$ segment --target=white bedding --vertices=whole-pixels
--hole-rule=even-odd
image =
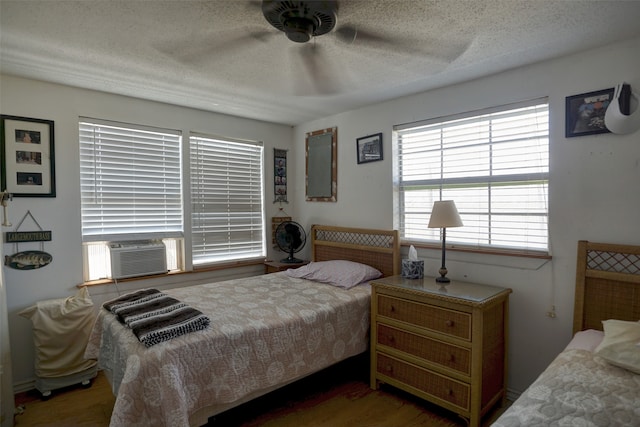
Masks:
[[[116,399],[110,427],[204,425],[209,417],[273,389],[365,351],[368,345],[370,289],[366,283],[347,290],[333,286],[291,277],[282,272],[268,275],[188,287],[163,292],[201,311],[211,319],[209,330],[194,332],[147,348],[139,342],[133,334],[110,313],[101,308],[87,348],[86,357],[98,359],[99,367],[104,369],[111,383]]]
[[[612,365],[592,352],[604,338],[602,331],[588,330],[577,333],[569,344],[534,382],[492,426],[499,427],[536,427],[569,426],[636,427],[640,426],[640,375]]]

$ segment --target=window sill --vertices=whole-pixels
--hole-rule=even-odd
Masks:
[[[255,258],[253,259],[221,263],[199,266],[190,271],[173,271],[163,274],[159,274],[134,277],[130,278],[118,279],[117,283],[145,280],[149,280],[166,277],[180,275],[190,275],[198,273],[217,271],[241,267],[259,265],[263,265],[265,258]],[[116,280],[110,279],[101,279],[99,280],[89,281],[78,284],[77,287],[85,287],[109,285],[116,283]]]
[[[515,257],[548,260],[552,259],[552,255],[542,251],[535,251],[515,250],[492,248],[474,248],[456,245],[447,244],[446,247],[447,252],[459,252],[491,255]],[[440,250],[442,245],[422,242],[408,241],[401,241],[401,247],[405,247],[414,246],[415,248]]]

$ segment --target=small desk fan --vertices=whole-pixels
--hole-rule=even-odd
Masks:
[[[303,227],[299,223],[292,221],[287,221],[280,223],[276,229],[275,238],[278,248],[283,251],[289,253],[288,257],[280,260],[284,263],[300,263],[304,261],[296,258],[293,255],[301,250],[304,246],[306,242],[306,234]]]

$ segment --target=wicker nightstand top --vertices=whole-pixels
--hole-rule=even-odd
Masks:
[[[511,289],[495,286],[478,284],[453,280],[449,283],[445,285],[436,282],[434,277],[426,277],[422,279],[407,279],[398,275],[374,280],[375,284],[391,287],[397,287],[412,292],[426,294],[444,300],[449,300],[454,299],[460,302],[466,302],[472,305],[482,304],[500,295],[511,293]]]

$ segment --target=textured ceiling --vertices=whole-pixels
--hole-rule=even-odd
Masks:
[[[261,120],[292,125],[377,102],[487,75],[500,71],[640,36],[640,1],[548,0],[340,0],[337,29],[347,25],[357,27],[360,37],[347,44],[333,31],[303,46],[292,42],[265,21],[258,2],[245,0],[209,1],[185,0],[84,0],[80,1],[36,0],[0,0],[0,69],[2,73],[126,95]]]

